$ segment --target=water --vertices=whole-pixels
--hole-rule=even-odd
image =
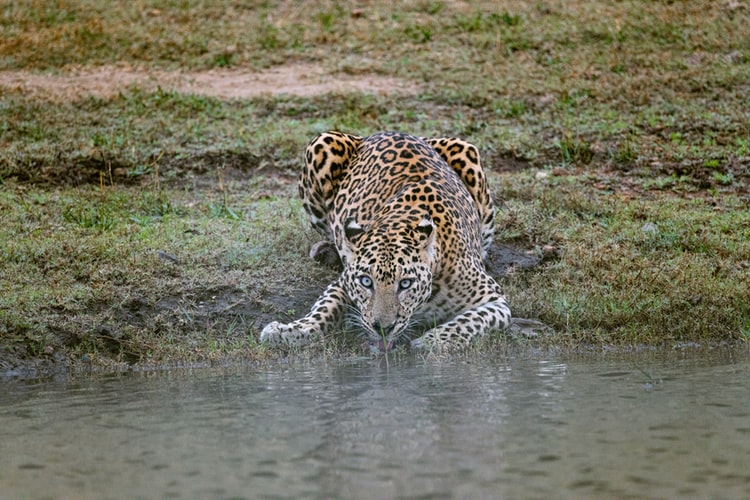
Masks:
[[[646,498],[750,498],[750,357],[747,350],[718,352],[562,357],[515,356],[433,362],[410,359],[394,360],[387,367],[382,360],[316,361],[259,369],[187,370],[46,383],[6,383],[0,387],[0,498]]]

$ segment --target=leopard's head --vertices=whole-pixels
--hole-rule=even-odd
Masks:
[[[362,227],[353,219],[347,220],[344,226],[344,236],[340,251],[344,267],[342,283],[358,311],[355,320],[361,327],[370,345],[386,351],[393,347],[399,340],[406,339],[413,314],[418,307],[429,300],[432,288],[432,271],[437,252],[435,225],[428,215],[416,220],[400,220],[395,223],[376,224],[371,227]]]

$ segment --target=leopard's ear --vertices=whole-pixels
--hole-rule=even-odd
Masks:
[[[353,217],[346,220],[344,227],[345,238],[350,242],[355,239],[360,235],[366,231],[364,229]]]
[[[436,248],[436,233],[437,233],[435,225],[430,216],[425,216],[414,229],[416,239],[420,249],[424,250],[430,258],[434,257]]]
[[[341,250],[340,254],[344,264],[351,259],[357,248],[357,242],[365,230],[352,216],[344,222],[344,236],[341,240]]]

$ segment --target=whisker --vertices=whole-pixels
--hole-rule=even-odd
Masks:
[[[410,318],[405,326],[401,332],[397,335],[396,343],[403,342],[408,342],[412,339],[415,329],[419,326],[418,322],[411,318]]]
[[[344,321],[347,333],[353,334],[357,337],[362,339],[369,340],[372,335],[371,328],[364,322],[360,309],[354,305],[350,304],[344,304]],[[406,343],[410,342],[417,332],[423,328],[423,323],[412,317],[407,320],[402,330],[397,333],[393,339],[393,344]]]
[[[362,319],[360,311],[357,309],[352,307],[350,312],[345,313],[345,321],[348,327],[352,327],[352,332],[359,337],[363,338],[367,338],[367,329]]]

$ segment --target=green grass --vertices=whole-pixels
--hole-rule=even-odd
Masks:
[[[750,9],[724,2],[509,2],[462,3],[419,0],[363,7],[353,2],[310,2],[301,10],[296,2],[118,2],[21,0],[0,2],[0,70],[50,75],[105,65],[157,70],[260,69],[300,61],[354,76],[383,75],[401,78],[420,87],[414,95],[331,94],[312,97],[272,96],[231,100],[132,86],[115,96],[50,101],[0,84],[0,335],[9,360],[50,359],[76,364],[83,359],[107,367],[133,362],[169,364],[182,360],[251,359],[273,355],[254,343],[263,318],[299,316],[333,273],[310,264],[304,256],[315,237],[304,225],[294,183],[304,145],[317,132],[334,128],[361,134],[395,128],[419,135],[458,135],[479,145],[497,197],[503,200],[499,237],[545,258],[536,269],[511,272],[503,281],[515,315],[540,319],[556,329],[558,344],[669,345],[679,341],[730,342],[750,339],[749,252],[750,122],[746,111],[750,68]],[[205,313],[215,296],[220,305]]]
[[[750,269],[750,217],[745,200],[730,196],[718,204],[701,199],[666,198],[624,200],[585,189],[574,179],[556,182],[514,178],[524,187],[523,201],[519,201],[519,186],[513,186],[514,202],[509,206],[519,214],[507,233],[531,233],[545,243],[552,241],[562,249],[560,259],[548,265],[543,272],[534,271],[510,276],[508,292],[514,312],[520,316],[535,316],[552,325],[564,325],[563,335],[574,341],[637,344],[670,344],[676,341],[716,341],[747,337]]]

